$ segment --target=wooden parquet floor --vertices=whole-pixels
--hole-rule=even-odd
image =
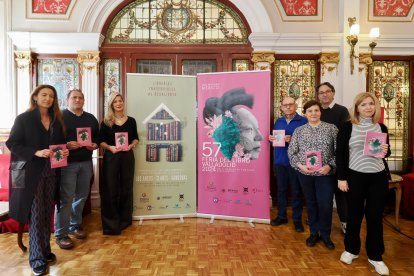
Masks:
[[[53,252],[57,255],[57,262],[49,267],[49,275],[201,275],[225,275],[229,276],[256,275],[376,275],[374,269],[368,264],[365,249],[361,251],[360,258],[350,265],[341,264],[339,258],[344,249],[343,236],[340,232],[337,216],[334,212],[332,238],[337,248],[331,251],[325,248],[321,242],[313,248],[309,248],[304,244],[308,234],[308,229],[303,233],[295,233],[291,219],[288,224],[277,227],[257,223],[255,228],[244,222],[216,220],[211,225],[209,219],[193,218],[186,218],[183,224],[178,219],[158,220],[145,220],[141,226],[137,220],[119,236],[102,236],[99,210],[94,210],[85,220],[84,227],[90,236],[85,240],[76,240],[76,247],[71,250],[62,250],[55,244],[53,234],[51,243]],[[385,224],[384,229],[386,252],[383,257],[390,270],[390,275],[414,275],[414,240],[398,233]],[[16,234],[0,234],[0,275],[32,275],[28,262],[28,253],[22,253],[16,243]],[[414,221],[400,219],[401,230],[407,235],[414,236]],[[24,243],[28,246],[28,234],[24,233]],[[394,217],[390,215],[385,219],[394,223]]]

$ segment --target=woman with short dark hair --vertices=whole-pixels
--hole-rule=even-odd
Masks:
[[[332,220],[333,194],[335,182],[335,162],[336,136],[338,131],[335,125],[320,121],[321,113],[321,106],[319,102],[312,100],[304,104],[303,108],[303,112],[308,120],[308,123],[296,129],[293,134],[288,149],[288,154],[291,166],[297,170],[299,179],[306,201],[310,231],[310,235],[306,242],[307,246],[314,247],[320,238],[328,249],[334,249],[335,247],[330,237]]]

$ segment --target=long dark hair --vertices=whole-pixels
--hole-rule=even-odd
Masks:
[[[54,95],[53,105],[48,110],[51,115],[52,113],[52,122],[50,123],[54,123],[57,119],[60,124],[61,124],[63,132],[66,136],[66,130],[63,119],[63,116],[58,104],[58,97],[56,89],[52,86],[50,85],[44,84],[36,87],[30,95],[30,98],[29,107],[27,111],[33,111],[33,110],[38,108],[37,102],[34,98],[38,95],[41,90],[46,88],[52,90]]]

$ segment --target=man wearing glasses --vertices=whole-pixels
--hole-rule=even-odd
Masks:
[[[334,102],[335,89],[333,85],[327,81],[323,83],[319,84],[316,88],[318,99],[322,106],[321,115],[321,121],[333,124],[339,129],[339,127],[341,124],[349,119],[349,113],[347,108]],[[347,207],[345,193],[340,190],[336,186],[335,191],[335,199],[336,203],[337,211],[341,224],[341,229],[344,235],[346,231],[347,211]]]
[[[287,198],[288,184],[291,183],[292,206],[294,227],[297,232],[304,232],[304,228],[302,222],[302,214],[301,191],[300,184],[295,170],[291,167],[287,153],[290,140],[295,129],[307,123],[307,119],[296,113],[297,104],[293,98],[289,97],[285,97],[282,102],[281,109],[284,115],[277,119],[272,130],[285,130],[285,134],[284,138],[285,142],[284,146],[280,147],[274,147],[274,169],[276,170],[277,190],[277,197],[278,213],[276,218],[270,221],[272,226],[279,226],[288,222],[286,208],[287,210]],[[275,136],[269,135],[269,141],[272,142],[275,140]]]

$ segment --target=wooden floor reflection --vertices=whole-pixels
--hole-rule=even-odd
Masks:
[[[360,257],[351,265],[342,264],[339,260],[340,255],[344,249],[342,236],[336,212],[333,218],[334,224],[332,232],[332,239],[336,245],[336,250],[328,250],[320,242],[313,248],[306,247],[305,240],[308,235],[308,229],[303,233],[295,233],[291,219],[288,224],[277,227],[257,223],[254,229],[248,223],[218,220],[211,224],[209,219],[186,218],[183,224],[179,219],[157,220],[147,220],[141,225],[136,221],[119,236],[102,236],[99,210],[94,210],[92,214],[85,218],[85,228],[89,234],[88,239],[77,241],[73,250],[61,250],[55,243],[52,235],[52,250],[57,256],[57,262],[49,268],[50,275],[207,275],[353,275],[375,275],[374,269],[368,265],[365,249],[361,251]],[[389,226],[385,225],[384,230],[386,252],[383,258],[390,270],[390,275],[414,275],[414,240],[398,233]],[[16,244],[16,234],[0,234],[0,275],[32,275],[28,263],[28,253],[22,253]],[[414,236],[414,221],[400,219],[401,230],[407,235]],[[384,218],[392,224],[394,219],[393,215]],[[28,233],[24,234],[24,243],[28,246]]]

